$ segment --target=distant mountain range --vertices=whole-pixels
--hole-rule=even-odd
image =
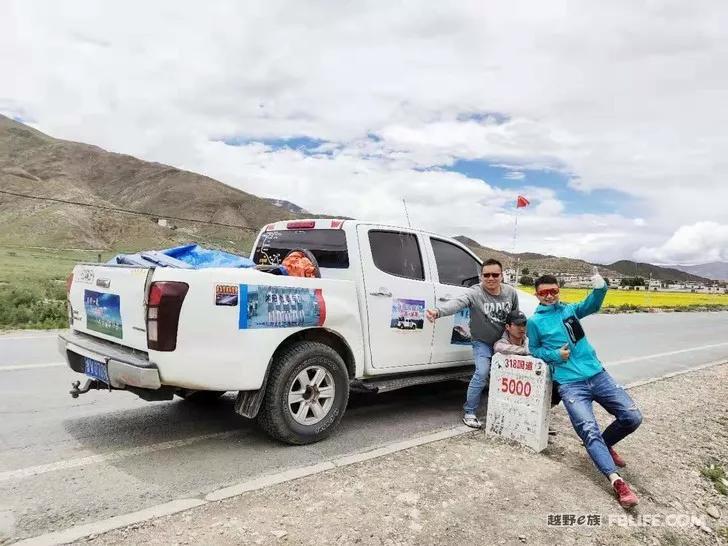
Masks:
[[[672,268],[689,273],[716,280],[728,281],[728,262],[712,262],[710,263],[691,266],[673,265]]]
[[[272,221],[307,217],[331,217],[309,212],[287,200],[261,198],[226,185],[211,178],[158,163],[148,162],[126,155],[109,152],[96,146],[56,139],[0,114],[0,191],[56,199],[50,201],[0,193],[0,244],[120,250],[134,250],[156,248],[193,241],[239,252],[248,252],[258,229]],[[481,257],[495,257],[510,265],[518,261],[519,269],[528,268],[531,273],[557,272],[590,275],[594,264],[581,260],[531,253],[513,254],[486,247],[467,237],[459,236],[459,240],[470,247]],[[638,275],[662,280],[705,281],[700,272],[677,266],[672,269],[626,261],[598,267],[608,277]],[[148,217],[109,210],[113,208],[148,212]],[[214,223],[210,224],[179,220],[181,218]],[[727,278],[726,269],[718,269],[722,278]],[[168,219],[167,226],[161,225],[158,219]],[[73,203],[89,204],[93,207]]]
[[[286,200],[270,198],[264,198],[264,200],[272,204],[277,207],[281,208],[295,214],[306,215],[310,215],[310,213],[301,207],[297,205]]]
[[[638,276],[663,281],[688,282],[710,282],[709,278],[672,268],[668,268],[625,260],[618,261],[611,264],[596,264],[577,259],[567,258],[528,252],[515,254],[482,246],[476,240],[463,236],[456,236],[455,238],[472,249],[476,254],[482,258],[492,257],[500,260],[507,267],[513,267],[517,261],[519,270],[528,269],[530,274],[561,273],[583,276],[591,276],[594,266],[598,267],[601,274],[609,278]]]

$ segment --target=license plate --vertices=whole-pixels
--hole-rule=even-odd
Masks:
[[[99,380],[109,385],[108,373],[106,364],[92,359],[85,356],[84,360],[85,366],[85,374],[89,376]]]

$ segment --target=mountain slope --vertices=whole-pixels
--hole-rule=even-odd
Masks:
[[[650,278],[663,281],[696,282],[710,282],[707,278],[692,274],[676,269],[657,266],[650,264],[630,261],[628,260],[621,260],[607,266],[609,268],[619,272],[622,275],[631,277],[638,276],[645,278]]]
[[[590,263],[582,260],[560,257],[529,252],[523,253],[511,253],[482,246],[474,240],[464,236],[456,236],[455,238],[473,250],[475,254],[484,259],[491,258],[499,259],[506,268],[514,267],[518,262],[519,273],[528,268],[529,274],[562,273],[584,276],[591,276],[595,264]],[[607,266],[599,265],[599,269],[602,275],[609,278],[622,276]]]
[[[170,222],[180,229],[162,228],[150,218],[71,205],[23,198],[0,194],[0,243],[97,248],[130,248],[151,247],[191,240],[199,240],[234,249],[249,243],[258,229],[270,221],[301,217],[287,209],[204,176],[157,163],[146,162],[127,155],[112,153],[95,146],[56,139],[0,115],[0,189],[19,193],[148,212],[163,217],[173,216],[248,227],[248,230],[178,221]]]
[[[716,280],[728,280],[728,263],[724,262],[713,262],[709,263],[691,266],[673,265],[672,268],[688,273]]]
[[[619,261],[609,265],[593,264],[582,260],[560,257],[529,252],[514,254],[485,247],[472,239],[464,236],[456,236],[455,238],[470,248],[481,258],[495,258],[502,262],[505,267],[513,267],[517,261],[519,270],[528,269],[530,274],[561,273],[583,276],[591,276],[594,266],[598,267],[601,274],[609,278],[629,277],[640,276],[647,279],[651,275],[654,280],[683,282],[687,281],[702,282],[709,282],[708,278],[692,274],[674,268],[668,268],[625,260]]]

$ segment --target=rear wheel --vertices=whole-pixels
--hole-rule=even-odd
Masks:
[[[305,341],[296,344],[285,351],[273,364],[267,384],[265,398],[257,418],[261,427],[274,438],[290,444],[306,444],[319,441],[329,436],[337,426],[343,416],[348,401],[349,385],[347,368],[341,356],[329,346],[317,342]]]
[[[227,391],[199,391],[187,389],[181,389],[176,393],[187,402],[195,404],[207,404],[212,403],[219,399]]]

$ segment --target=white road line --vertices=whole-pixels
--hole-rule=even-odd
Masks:
[[[646,355],[613,361],[604,362],[609,366],[618,365],[656,358],[676,355],[696,351],[706,350],[708,349],[728,346],[728,342],[719,343],[671,351]]]
[[[630,389],[679,376],[709,368],[715,366],[728,364],[728,360],[724,358],[719,360],[711,362],[698,366],[669,373],[664,375],[643,380],[638,380],[626,385],[625,388]]]
[[[241,434],[239,430],[208,434],[181,440],[170,441],[117,451],[109,453],[71,459],[8,471],[0,472],[0,482],[16,479],[31,477],[55,471],[86,466],[103,462],[114,461],[129,457],[152,453],[159,451],[187,446],[199,442],[212,439],[219,439]]]
[[[0,372],[5,371],[13,371],[22,370],[43,368],[63,366],[67,363],[64,362],[54,362],[50,363],[29,364],[25,365],[16,365],[4,366],[0,365]]]

